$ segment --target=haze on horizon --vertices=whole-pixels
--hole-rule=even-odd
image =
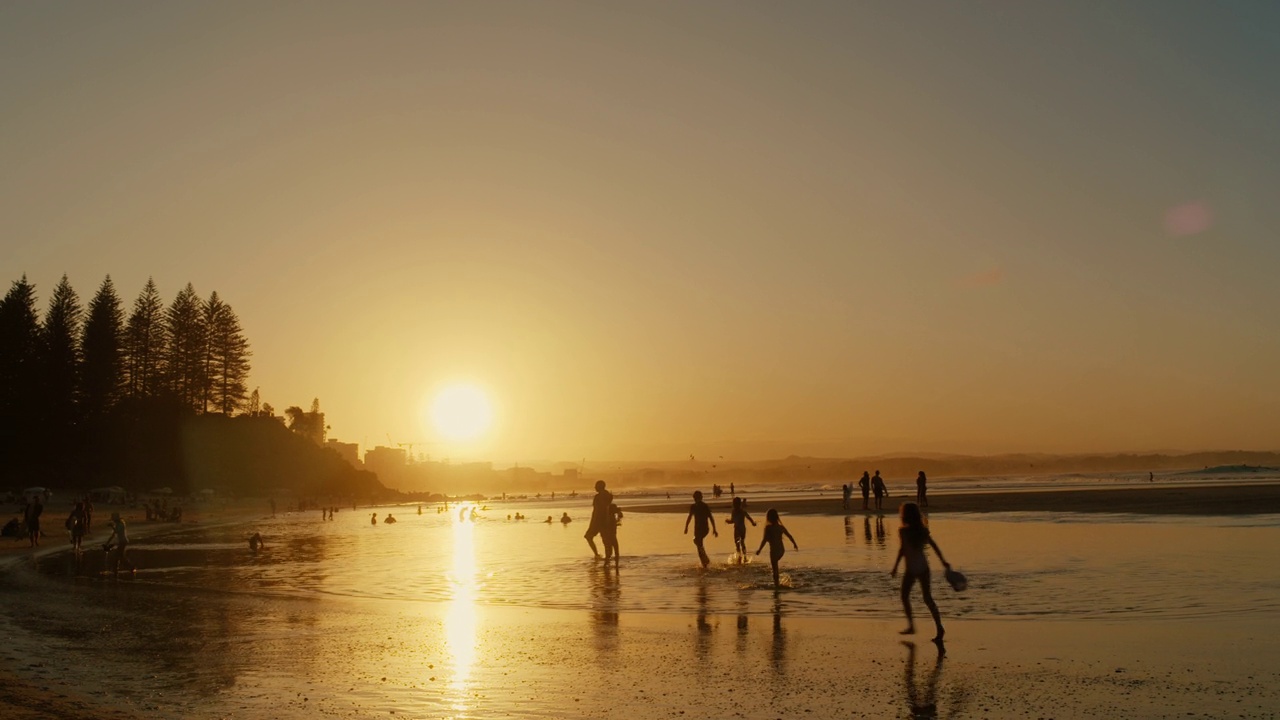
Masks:
[[[963,452],[1275,449],[1280,430],[1280,141],[1279,6],[1166,2],[1006,6],[993,3],[128,3],[9,3],[0,7],[0,263],[7,282],[27,273],[44,304],[64,271],[85,300],[109,273],[127,306],[151,275],[167,301],[189,280],[204,297],[213,289],[236,308],[255,355],[250,385],[278,409],[320,398],[334,437],[368,445],[411,441],[435,457],[672,459],[713,452],[741,460],[790,454],[855,455],[900,451]],[[433,392],[458,380],[481,386],[494,404],[494,429],[477,443],[446,442],[424,420]]]

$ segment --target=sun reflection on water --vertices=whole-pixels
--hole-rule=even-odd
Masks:
[[[452,594],[445,617],[445,639],[453,664],[453,674],[449,684],[452,697],[452,709],[458,712],[466,712],[471,672],[477,656],[478,596],[478,569],[475,549],[474,524],[470,519],[469,509],[464,506],[453,520],[453,565],[448,577],[452,587]]]

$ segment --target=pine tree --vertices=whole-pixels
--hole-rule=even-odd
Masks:
[[[135,302],[125,330],[125,366],[127,382],[126,390],[129,397],[154,397],[160,395],[162,390],[162,373],[164,350],[163,306],[153,279],[149,278]]]
[[[53,293],[41,330],[40,365],[42,378],[43,408],[50,440],[55,442],[77,424],[80,398],[80,349],[78,341],[83,312],[76,294],[64,274]]]
[[[90,304],[81,344],[83,361],[82,372],[84,414],[89,418],[100,417],[118,401],[124,389],[124,323],[120,300],[109,275],[104,280]]]
[[[205,365],[207,382],[206,406],[218,412],[229,415],[245,404],[250,352],[234,309],[222,302],[215,291],[205,305],[205,317],[208,339]]]
[[[0,463],[0,473],[10,474],[18,472],[15,461],[26,453],[34,436],[34,421],[39,409],[39,373],[40,331],[37,317],[35,289],[23,275],[0,301],[0,456],[9,459],[4,463]]]
[[[201,300],[197,296],[192,284],[188,283],[178,294],[165,313],[165,360],[164,364],[167,392],[182,405],[198,412],[202,411],[206,379],[203,365],[206,336]]]

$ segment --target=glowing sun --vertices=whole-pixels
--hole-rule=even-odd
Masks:
[[[439,434],[450,441],[467,441],[477,439],[491,427],[493,416],[491,405],[485,393],[474,385],[454,384],[443,388],[431,402],[429,412],[432,425]]]

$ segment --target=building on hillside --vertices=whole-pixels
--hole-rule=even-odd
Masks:
[[[387,478],[400,475],[406,466],[407,462],[406,450],[399,448],[393,448],[381,446],[377,446],[371,450],[366,451],[364,458],[365,469],[373,472],[381,478]]]
[[[332,439],[328,439],[325,444],[325,447],[335,452],[343,459],[349,463],[352,467],[361,468],[362,464],[359,458],[359,447],[357,443],[347,443]]]

